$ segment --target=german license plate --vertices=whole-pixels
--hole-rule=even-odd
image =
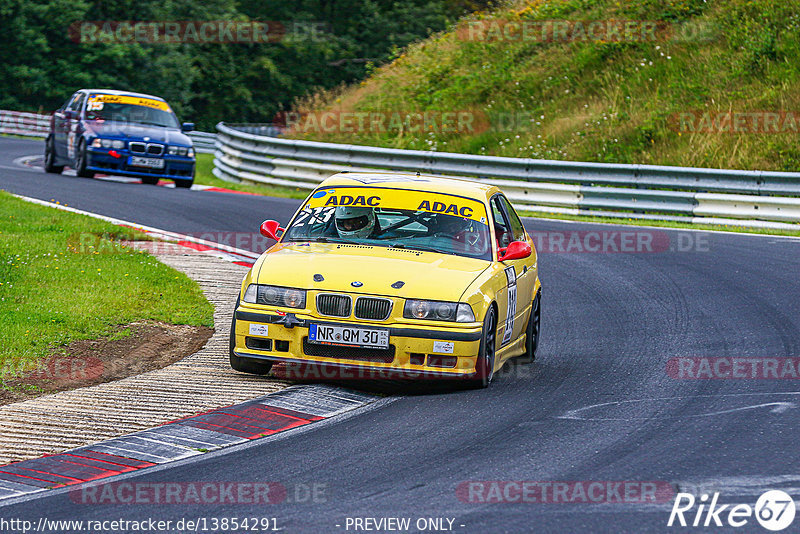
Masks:
[[[164,167],[165,164],[164,159],[158,158],[151,158],[136,156],[131,156],[128,161],[128,165],[135,166],[160,169]]]
[[[309,330],[309,341],[320,344],[339,345],[346,346],[376,348],[388,348],[389,344],[389,331],[385,329],[368,329],[352,327],[311,324]]]

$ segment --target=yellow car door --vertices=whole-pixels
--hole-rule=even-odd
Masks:
[[[528,316],[535,288],[536,274],[536,257],[535,252],[526,258],[502,262],[506,279],[506,288],[502,299],[498,298],[499,316],[499,324],[502,328],[502,332],[498,329],[498,338],[499,346],[503,346],[522,336],[526,329]],[[500,249],[507,247],[512,241],[522,241],[533,245],[526,233],[519,217],[505,196],[497,193],[491,200],[491,205],[497,244]]]

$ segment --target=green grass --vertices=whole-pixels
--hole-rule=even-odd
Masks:
[[[605,224],[671,228],[742,233],[800,237],[800,230],[787,230],[749,227],[745,226],[698,224],[669,221],[630,219],[610,217],[577,215],[568,215],[552,213],[530,212],[524,210],[518,210],[521,216],[530,218],[551,219]]]
[[[199,184],[245,192],[280,197],[300,199],[305,199],[310,191],[305,189],[299,188],[284,187],[261,184],[234,183],[219,179],[212,173],[214,156],[211,154],[196,154],[196,168],[195,183]]]
[[[119,241],[142,237],[140,233],[91,218],[25,202],[0,191],[0,376],[12,375],[74,340],[127,336],[118,326],[142,320],[213,327],[213,307],[205,298],[196,282],[161,263],[148,254],[122,246]]]

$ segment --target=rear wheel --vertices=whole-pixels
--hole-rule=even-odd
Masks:
[[[81,142],[78,151],[78,156],[76,164],[76,173],[79,177],[90,178],[94,178],[95,172],[87,169],[87,163],[86,144]]]
[[[244,373],[260,375],[265,375],[269,373],[273,365],[272,361],[263,361],[240,357],[235,354],[235,336],[236,322],[235,311],[238,307],[240,300],[237,298],[231,323],[229,342],[229,358],[231,367],[235,370]]]
[[[142,184],[151,185],[157,185],[160,179],[156,177],[144,176],[141,179]]]
[[[176,188],[190,188],[193,184],[193,179],[176,179],[174,180]]]
[[[535,360],[536,352],[538,347],[540,336],[540,305],[541,289],[540,289],[533,301],[526,332],[526,348],[525,361],[531,363]]]
[[[54,173],[59,174],[63,172],[64,166],[62,165],[55,165],[55,154],[53,138],[49,136],[45,143],[44,166],[44,170],[48,173]]]
[[[470,386],[476,388],[487,388],[493,379],[496,353],[496,336],[497,324],[496,313],[494,307],[490,307],[484,320],[482,336],[478,356],[476,363],[476,377],[470,380]]]

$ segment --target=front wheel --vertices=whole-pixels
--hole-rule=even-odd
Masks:
[[[64,166],[62,165],[55,165],[55,151],[54,147],[53,138],[49,137],[45,143],[44,166],[44,170],[48,173],[52,173],[59,174],[63,172]]]
[[[76,166],[76,172],[77,176],[87,178],[92,178],[95,176],[95,172],[87,169],[87,163],[86,144],[81,142],[78,152],[78,156]]]
[[[487,388],[493,379],[496,353],[496,338],[497,322],[496,313],[494,307],[490,307],[484,320],[482,335],[479,351],[476,363],[476,377],[470,380],[470,386],[476,388]]]
[[[269,374],[274,362],[257,360],[239,357],[235,353],[235,339],[236,319],[235,314],[239,304],[239,299],[237,299],[231,324],[229,343],[229,359],[231,367],[236,371],[249,374],[262,375]]]

